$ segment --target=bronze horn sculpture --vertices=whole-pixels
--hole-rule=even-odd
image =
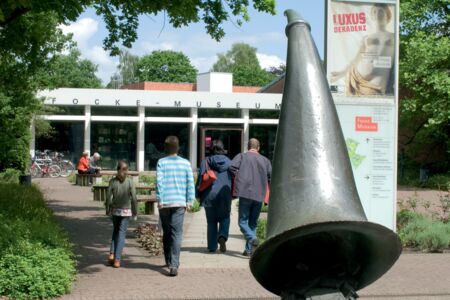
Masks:
[[[309,24],[293,10],[287,10],[285,14],[289,20],[286,29],[288,40],[287,68],[273,164],[273,171],[267,229],[267,239],[254,253],[250,261],[250,267],[254,276],[262,286],[285,299],[312,299],[325,296],[331,299],[353,299],[357,297],[356,291],[372,283],[390,269],[401,253],[401,244],[397,234],[382,225],[368,222],[358,195],[347,150],[335,107],[316,47],[311,36]]]

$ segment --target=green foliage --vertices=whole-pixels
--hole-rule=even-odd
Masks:
[[[256,232],[257,237],[261,242],[265,241],[266,237],[266,233],[267,229],[266,230],[267,224],[267,220],[263,219],[259,219],[258,222]]]
[[[19,183],[19,177],[21,174],[21,172],[15,169],[7,168],[9,169],[5,169],[5,171],[0,173],[0,182],[5,183]]]
[[[70,183],[75,184],[76,182],[76,173],[74,172],[68,176],[67,179]]]
[[[266,71],[258,66],[253,65],[237,65],[232,68],[233,78],[233,84],[241,86],[264,86],[268,84],[277,77],[276,76]]]
[[[139,202],[138,205],[138,215],[144,215],[145,213],[145,203],[143,202]]]
[[[121,49],[119,55],[119,64],[117,68],[118,72],[114,73],[112,77],[111,75],[110,81],[107,85],[107,88],[112,88],[116,89],[121,87],[122,85],[126,85],[132,83],[139,82],[138,73],[138,67],[139,57],[131,54],[127,49]]]
[[[13,299],[52,298],[66,293],[70,288],[75,276],[75,269],[71,247],[66,234],[55,221],[51,210],[46,207],[41,191],[34,187],[26,187],[15,184],[0,184],[0,217],[2,221],[0,225],[0,295],[4,295]]]
[[[261,209],[262,214],[263,213],[267,213],[269,208],[269,206],[264,204],[263,205]]]
[[[213,66],[212,70],[218,72],[233,72],[233,84],[243,86],[263,86],[269,83],[276,78],[276,75],[261,68],[256,53],[257,49],[245,43],[235,43],[229,51],[225,54],[218,54],[218,60]]]
[[[126,84],[133,83],[138,81],[137,74],[137,67],[139,59],[139,57],[131,54],[130,52],[126,50],[122,50],[120,53],[119,58],[119,64],[118,68],[120,72],[124,86]]]
[[[27,14],[10,22],[1,29],[0,40],[0,129],[0,149],[0,171],[10,167],[25,172],[29,163],[30,124],[33,115],[40,107],[40,102],[35,96],[35,92],[40,87],[34,76],[47,64],[52,60],[52,55],[63,48],[67,40],[58,27],[58,22],[53,13],[27,13]],[[3,1],[0,5],[3,11]]]
[[[426,187],[432,188],[436,188],[436,189],[448,191],[450,190],[450,173],[446,173],[448,174],[436,174],[429,177],[426,183]]]
[[[21,241],[13,247],[15,248],[10,247],[0,259],[0,294],[9,296],[14,299],[51,298],[67,293],[70,289],[74,277],[75,271],[74,265],[69,254],[66,250],[60,248],[54,249],[46,247],[38,243],[31,243],[28,241]]]
[[[97,66],[89,60],[81,58],[81,54],[79,50],[73,47],[67,55],[59,54],[54,57],[51,61],[36,77],[42,87],[43,86],[50,88],[59,88],[63,87],[72,88],[101,88],[101,81],[95,74],[97,71]]]
[[[193,213],[198,212],[201,210],[201,205],[199,201],[198,200],[194,200],[194,201],[193,205],[190,211],[191,212]]]
[[[236,43],[232,45],[231,49],[224,54],[221,53],[217,54],[218,59],[216,63],[213,65],[212,70],[216,72],[231,72],[234,66],[241,65],[260,66],[258,59],[256,54],[257,48],[251,46],[245,43]]]
[[[446,223],[426,217],[417,213],[405,210],[398,211],[397,219],[398,233],[402,242],[405,247],[416,247],[427,252],[438,252],[450,247],[450,223]]]
[[[400,173],[398,177],[398,184],[404,186],[417,187],[434,189],[441,190],[450,190],[450,173],[441,173],[430,175],[426,181],[422,182],[419,179],[419,167],[415,168],[404,170],[403,178]]]
[[[30,139],[30,123],[32,116],[40,107],[40,102],[35,97],[35,91],[53,83],[48,80],[37,80],[36,76],[49,67],[52,60],[59,60],[58,54],[65,48],[70,37],[64,36],[59,26],[75,20],[89,7],[93,7],[98,15],[103,17],[109,34],[104,41],[104,47],[115,55],[119,54],[119,43],[129,48],[136,39],[139,15],[156,14],[162,12],[167,14],[169,22],[175,27],[186,26],[191,23],[203,22],[208,33],[214,38],[218,40],[225,35],[221,25],[232,17],[236,18],[237,25],[249,20],[247,9],[249,2],[239,0],[213,1],[205,0],[186,3],[181,1],[176,2],[163,0],[151,1],[137,0],[107,1],[93,0],[59,1],[22,0],[20,1],[0,1],[0,129],[0,148],[0,171],[9,168],[15,168],[23,172],[27,169],[28,157],[28,147]],[[253,0],[253,6],[256,10],[275,14],[275,0]],[[93,65],[79,61],[81,69],[90,72]],[[78,77],[75,85],[86,85],[85,81]],[[67,85],[69,83],[63,82],[59,84]]]
[[[431,252],[439,252],[446,248],[450,246],[450,224],[445,224],[441,222],[433,222],[429,227],[422,231],[417,234],[417,241],[420,249],[424,251]]]
[[[175,2],[162,0],[152,1],[137,0],[107,1],[95,0],[61,1],[20,0],[22,1],[6,1],[0,2],[0,26],[4,27],[30,13],[54,13],[59,23],[65,23],[76,20],[79,15],[89,6],[93,6],[97,14],[102,16],[109,34],[104,40],[105,49],[111,49],[113,54],[118,54],[120,50],[118,44],[120,42],[129,49],[137,37],[137,30],[139,23],[138,15],[155,15],[163,11],[174,28],[186,26],[191,23],[204,22],[207,33],[213,38],[219,41],[225,33],[222,27],[223,23],[232,18],[238,26],[250,20],[248,12],[249,1],[235,0],[215,1],[203,0],[186,2],[182,1]],[[275,14],[275,0],[253,0],[253,7],[258,11]]]
[[[401,209],[401,210],[397,212],[397,230],[400,231],[412,220],[416,218],[420,217],[420,215],[407,209]]]
[[[171,82],[195,82],[197,73],[197,70],[192,65],[188,57],[181,52],[166,50],[168,51],[153,51],[151,54],[143,56],[138,63],[138,73],[139,81]]]
[[[156,176],[154,175],[140,175],[139,178],[139,182],[143,183],[150,186],[155,186],[156,184]]]
[[[450,121],[450,76],[449,72],[450,66],[450,25],[448,0],[432,0],[428,1],[406,0],[401,2],[400,15],[401,19],[400,28],[400,117],[399,121],[400,127],[400,147],[404,150],[407,157],[423,164],[433,164],[441,172],[448,171],[450,159],[449,143]]]

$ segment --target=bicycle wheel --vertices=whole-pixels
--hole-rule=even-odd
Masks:
[[[69,161],[62,161],[59,165],[59,166],[61,169],[60,177],[66,177],[70,176],[73,172],[74,171],[74,167],[72,163]]]
[[[50,165],[48,168],[48,173],[50,177],[55,178],[60,176],[61,172],[61,168],[57,165]]]
[[[38,177],[40,173],[40,172],[39,168],[35,165],[32,165],[30,169],[30,175],[34,178]]]

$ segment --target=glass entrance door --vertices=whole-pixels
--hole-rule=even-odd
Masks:
[[[200,142],[200,157],[199,163],[206,157],[212,154],[210,149],[214,140],[220,140],[224,143],[225,151],[226,151],[225,155],[232,159],[238,154],[242,151],[243,128],[211,127],[201,127]]]

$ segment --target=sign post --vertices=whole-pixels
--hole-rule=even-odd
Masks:
[[[397,144],[397,123],[398,101],[397,92],[398,70],[398,3],[394,0],[350,0],[326,0],[326,61],[327,77],[337,108],[350,157],[357,187],[365,212],[369,220],[395,230],[396,208]]]

